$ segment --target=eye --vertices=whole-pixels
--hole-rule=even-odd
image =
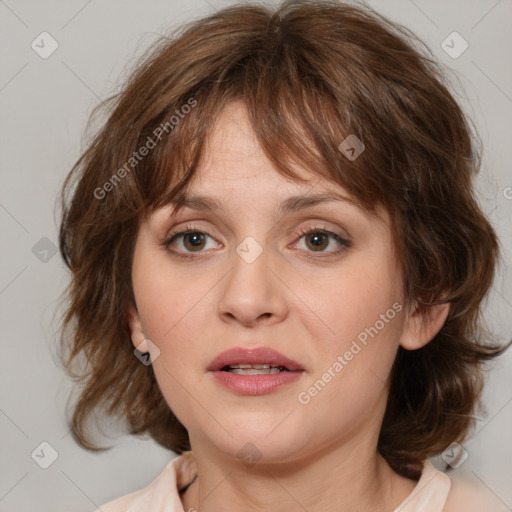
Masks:
[[[187,253],[201,253],[207,244],[207,239],[211,238],[210,235],[191,225],[187,225],[186,229],[177,233],[173,233],[161,243],[163,247],[170,251],[176,256],[182,258],[190,258],[195,256]],[[178,246],[178,250],[171,250],[170,248],[173,244]],[[216,247],[215,243],[212,248]]]
[[[339,234],[328,230],[323,226],[316,226],[301,230],[298,234],[300,240],[304,239],[305,250],[309,252],[327,253],[330,255],[336,255],[344,251],[351,246],[351,242]],[[327,251],[326,250],[331,244],[332,239],[338,245],[338,249]]]

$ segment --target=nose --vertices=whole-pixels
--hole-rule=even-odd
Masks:
[[[278,276],[277,270],[270,260],[268,250],[264,250],[254,261],[243,257],[243,253],[234,252],[232,269],[227,274],[218,305],[218,314],[224,322],[238,322],[247,327],[253,327],[260,324],[269,325],[280,322],[286,317],[288,310],[286,299],[286,287]]]

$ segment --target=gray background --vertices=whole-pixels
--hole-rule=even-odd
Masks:
[[[76,447],[65,422],[65,403],[72,386],[56,363],[54,352],[57,300],[68,279],[59,255],[51,253],[57,243],[55,200],[62,181],[80,153],[85,124],[93,106],[105,99],[126,76],[126,67],[167,28],[233,3],[212,0],[166,1],[76,0],[66,1],[0,0],[0,27],[2,70],[0,77],[1,145],[0,220],[2,240],[0,275],[0,301],[4,354],[1,359],[0,420],[2,451],[0,466],[0,511],[92,511],[100,504],[149,484],[173,456],[150,441],[125,437],[111,438],[115,446],[109,453],[93,454]],[[512,175],[510,171],[512,128],[512,4],[511,0],[450,1],[392,0],[368,2],[384,14],[410,28],[430,46],[437,58],[459,77],[462,88],[454,92],[476,123],[484,143],[484,165],[478,181],[479,198],[502,240],[505,262],[489,299],[485,315],[490,327],[501,336],[512,336],[512,279],[510,275],[512,240]],[[512,508],[512,350],[493,366],[484,395],[488,415],[479,420],[475,437],[464,445],[469,457],[456,471],[472,473],[496,496],[496,502],[506,510]],[[48,31],[60,46],[51,56],[44,60],[30,46],[42,31]],[[468,49],[457,58],[450,57],[440,44],[455,30],[469,43]],[[56,450],[58,457],[48,469],[42,469],[30,456],[44,440]]]

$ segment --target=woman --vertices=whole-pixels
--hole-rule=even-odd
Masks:
[[[86,419],[99,407],[125,421],[131,434],[149,434],[156,442],[179,454],[149,486],[101,506],[103,512],[256,510],[417,511],[499,510],[485,489],[449,479],[426,460],[467,436],[482,385],[482,364],[505,349],[488,343],[479,323],[481,304],[492,282],[499,249],[496,235],[476,203],[471,182],[480,160],[467,119],[449,92],[434,61],[413,47],[413,35],[369,9],[336,2],[285,2],[274,10],[259,5],[233,6],[189,25],[172,40],[165,39],[146,56],[119,95],[111,99],[109,119],[67,178],[62,194],[61,254],[73,273],[62,337],[64,363],[71,373],[83,354],[86,358],[82,393],[74,409],[71,425],[74,439],[87,449],[98,449],[85,432]]]

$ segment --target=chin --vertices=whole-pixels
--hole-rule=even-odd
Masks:
[[[297,454],[302,452],[307,439],[301,439],[297,436],[299,432],[290,425],[278,425],[282,418],[281,416],[277,421],[273,421],[271,428],[268,422],[264,421],[253,425],[232,423],[226,424],[226,429],[233,434],[233,438],[223,430],[220,438],[210,439],[217,449],[226,455],[244,462],[249,466],[259,462],[276,463],[295,459]]]

